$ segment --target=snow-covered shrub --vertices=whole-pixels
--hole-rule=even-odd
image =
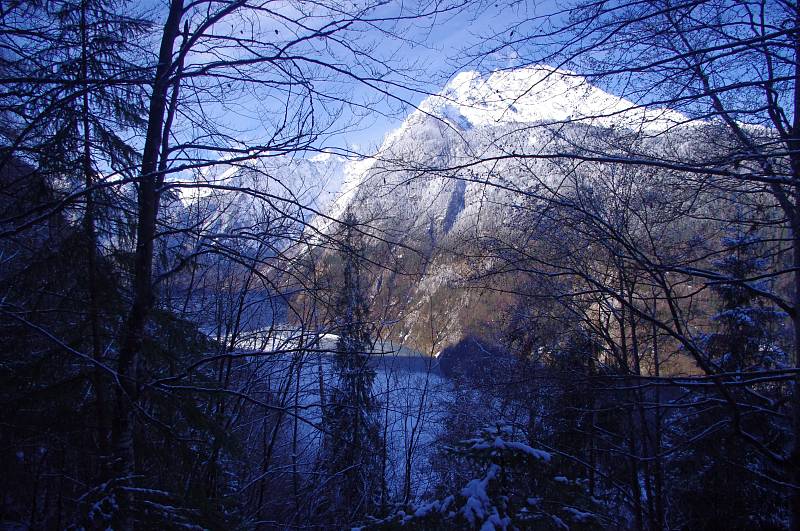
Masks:
[[[373,524],[376,529],[472,529],[479,530],[552,529],[591,529],[601,527],[594,503],[587,494],[583,480],[565,478],[558,470],[558,456],[515,440],[514,432],[510,426],[499,425],[482,429],[476,437],[462,441],[446,449],[472,470],[474,478],[446,497],[408,506],[397,510],[388,517]]]

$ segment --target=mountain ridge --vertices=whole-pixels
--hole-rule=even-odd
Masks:
[[[548,154],[588,150],[609,153],[608,146],[633,140],[660,149],[666,138],[678,139],[678,146],[686,146],[685,117],[674,111],[644,108],[599,89],[573,73],[541,66],[483,74],[469,70],[456,75],[440,92],[425,99],[398,128],[388,134],[376,154],[351,167],[348,190],[334,201],[330,217],[340,220],[345,210],[353,213],[365,232],[383,243],[369,246],[369,262],[386,265],[391,273],[376,271],[372,289],[376,301],[383,296],[395,297],[388,303],[398,311],[389,317],[399,324],[391,336],[422,352],[434,352],[470,333],[498,328],[491,323],[514,304],[513,297],[469,283],[491,267],[491,259],[482,256],[481,245],[494,238],[511,237],[522,230],[520,213],[528,199],[581,184],[565,182],[557,161]],[[426,327],[433,315],[449,315],[440,344],[432,344]],[[405,251],[385,249],[387,241],[417,250],[416,258]]]

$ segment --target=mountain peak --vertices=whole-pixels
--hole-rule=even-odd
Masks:
[[[682,121],[682,116],[677,113],[663,110],[646,110],[625,99],[606,92],[587,82],[585,78],[572,72],[545,65],[534,65],[515,69],[502,70],[484,74],[474,71],[463,71],[456,75],[439,94],[427,98],[420,106],[421,111],[444,119],[460,129],[466,129],[465,125],[474,126],[488,126],[509,123],[558,123],[568,121],[578,121],[599,126],[615,125],[660,130],[669,125]]]
[[[647,109],[592,85],[583,77],[572,72],[545,65],[534,65],[525,67],[485,73],[469,70],[458,73],[436,94],[429,96],[403,122],[399,127],[385,136],[380,148],[374,157],[348,161],[343,167],[342,187],[328,212],[331,218],[339,218],[356,199],[359,189],[368,182],[371,174],[379,175],[382,182],[386,182],[387,170],[382,166],[381,172],[374,172],[376,161],[409,160],[456,156],[470,156],[471,148],[480,144],[491,145],[496,134],[504,135],[504,126],[517,126],[521,129],[552,124],[579,123],[594,126],[636,130],[657,135],[686,119],[677,112],[660,109]],[[441,191],[437,186],[428,196],[438,195]],[[458,138],[454,143],[447,139]]]

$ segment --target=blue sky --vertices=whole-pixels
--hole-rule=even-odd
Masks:
[[[413,65],[413,71],[407,80],[395,74],[403,88],[391,88],[390,93],[400,99],[383,97],[368,87],[355,82],[338,82],[337,89],[349,94],[353,101],[369,103],[356,114],[345,108],[333,132],[322,139],[321,146],[340,148],[351,147],[365,154],[381,143],[385,134],[395,128],[412,109],[410,105],[402,105],[401,100],[416,106],[426,97],[426,92],[437,93],[452,76],[465,68],[465,59],[459,59],[460,52],[478,42],[482,36],[502,29],[517,16],[531,14],[519,12],[533,8],[525,1],[509,8],[507,3],[482,1],[470,4],[467,8],[429,18],[402,24],[395,39],[378,30],[367,27],[358,33],[358,39],[366,43],[373,42],[377,47],[376,54],[398,65]],[[260,117],[270,112],[266,99],[242,94],[233,97],[231,106],[222,106],[210,99],[203,106],[203,111],[231,131],[241,131],[242,137],[258,134]],[[276,40],[290,36],[291,29],[266,15],[257,21],[262,36],[277,35]],[[150,0],[137,6],[143,10],[149,11],[159,30],[166,14],[166,0]],[[231,17],[220,25],[219,31],[238,33],[252,26],[252,20]],[[407,9],[409,4],[397,1],[381,7],[381,13],[394,13]],[[295,10],[295,4],[281,0],[267,5],[277,10]],[[197,53],[194,59],[195,64],[203,64],[203,53]],[[311,19],[312,24],[324,24],[325,19]],[[280,101],[276,100],[275,109],[280,110]]]
[[[371,88],[342,76],[328,84],[318,85],[319,92],[346,94],[346,100],[360,102],[361,108],[339,105],[340,116],[313,146],[320,151],[345,151],[367,156],[373,154],[386,135],[398,126],[429,93],[438,93],[453,76],[464,70],[488,71],[495,68],[515,66],[519,61],[511,54],[496,56],[477,62],[464,57],[463,52],[479,44],[485,36],[505,30],[515,22],[558,7],[553,0],[531,1],[451,0],[390,0],[373,16],[378,17],[428,8],[435,2],[466,3],[463,8],[423,19],[402,22],[394,37],[379,29],[361,23],[355,34],[360,43],[374,43],[376,55],[393,65],[413,65],[407,78],[398,73],[391,74],[399,85],[390,89],[391,97],[382,96]],[[188,100],[173,126],[174,145],[182,142],[217,145],[224,149],[202,148],[176,153],[175,164],[226,159],[225,149],[269,145],[286,106],[279,87],[271,94],[251,92],[247,87],[222,89],[219,82],[216,87],[182,90],[181,95]],[[304,21],[308,26],[319,27],[331,21],[315,11],[329,9],[332,4],[347,5],[372,3],[376,0],[335,0],[320,2],[307,2],[303,0],[253,0],[253,4],[264,5],[274,12],[227,16],[211,33],[232,37],[257,35],[261,42],[276,46],[297,36],[297,27],[288,22],[307,6],[316,6]],[[144,14],[155,23],[150,46],[156,51],[170,0],[130,0],[129,8]],[[189,66],[208,64],[208,50],[197,49],[190,55]],[[205,18],[205,11],[188,18],[192,30]],[[294,51],[300,54],[313,55],[314,46],[324,46],[318,42]],[[241,52],[232,44],[224,57],[229,58]],[[292,156],[309,158],[315,153],[295,152]],[[194,127],[193,122],[204,121],[213,127]],[[317,124],[326,119],[325,111],[318,113]],[[318,59],[325,61],[327,52],[323,49]],[[316,98],[315,109],[319,110],[321,98]],[[225,3],[212,4],[215,10]],[[232,80],[236,78],[235,72],[229,72]],[[187,99],[195,94],[200,94],[199,98]],[[209,4],[197,2],[204,9]],[[337,103],[328,101],[335,110]]]
[[[423,43],[419,45],[402,44],[389,42],[387,46],[397,46],[399,62],[416,61],[420,62],[419,92],[407,91],[400,95],[416,106],[426,97],[425,92],[437,92],[459,71],[470,69],[485,70],[488,66],[473,64],[462,52],[480,42],[485,35],[503,30],[520,11],[528,9],[526,2],[510,8],[507,3],[483,2],[453,14],[433,20],[421,21],[416,35],[411,37]],[[378,145],[386,133],[399,126],[405,116],[413,109],[407,108],[398,112],[398,102],[382,102],[375,107],[375,113],[363,120],[360,126],[332,138],[332,142],[359,146],[362,150]],[[513,66],[513,57],[492,59],[491,65]],[[370,91],[369,87],[353,86],[355,96],[368,95]]]

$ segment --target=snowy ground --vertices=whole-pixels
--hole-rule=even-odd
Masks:
[[[449,384],[440,372],[437,359],[400,346],[387,343],[378,347],[371,358],[371,364],[376,370],[373,392],[380,405],[378,415],[387,443],[387,482],[392,493],[402,492],[407,466],[411,468],[412,493],[419,495],[426,491],[435,479],[429,464],[432,443],[441,427],[445,400],[448,396]],[[309,352],[297,352],[300,341],[294,331],[273,332],[267,338],[254,335],[247,339],[247,350],[254,350],[253,363],[257,364],[262,379],[267,381],[276,398],[285,392],[285,403],[294,406],[297,395],[296,411],[301,420],[298,425],[300,443],[298,451],[299,460],[305,468],[313,466],[321,434],[317,428],[321,419],[320,386],[325,394],[334,383],[333,356],[331,352],[335,347],[337,337],[333,335],[320,336]],[[287,453],[291,441],[285,440],[281,443]]]

